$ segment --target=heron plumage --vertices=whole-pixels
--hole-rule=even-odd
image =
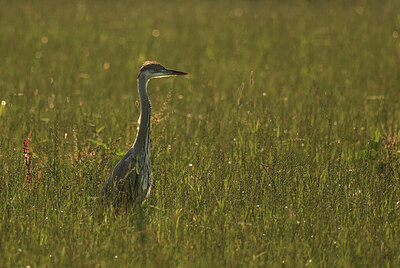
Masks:
[[[185,75],[188,73],[167,69],[157,62],[151,61],[146,61],[140,69],[138,77],[138,89],[141,106],[139,122],[139,127],[136,139],[132,147],[114,168],[107,178],[102,190],[103,200],[115,200],[119,201],[124,200],[133,203],[137,201],[142,201],[149,195],[152,184],[152,175],[150,157],[151,142],[150,141],[150,127],[151,107],[149,98],[147,92],[147,84],[150,79],[178,75]]]

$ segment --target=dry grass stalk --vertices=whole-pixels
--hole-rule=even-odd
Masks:
[[[23,152],[25,161],[26,169],[26,181],[27,183],[31,183],[32,181],[32,156],[33,152],[31,148],[30,147],[30,142],[31,130],[28,136],[23,142]]]
[[[73,129],[73,162],[76,163],[79,161],[79,153],[78,146],[77,131],[75,127]]]

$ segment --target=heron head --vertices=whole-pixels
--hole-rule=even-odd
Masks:
[[[163,66],[159,63],[154,61],[146,61],[142,66],[139,72],[138,78],[143,75],[146,79],[159,78],[172,76],[183,75],[187,75],[188,73],[175,70],[168,69]]]

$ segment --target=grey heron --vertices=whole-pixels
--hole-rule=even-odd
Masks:
[[[152,61],[145,61],[138,74],[138,87],[140,102],[140,112],[138,132],[134,144],[115,167],[109,175],[102,189],[103,200],[121,201],[121,199],[127,202],[132,203],[144,201],[150,192],[152,183],[152,175],[150,159],[150,125],[151,107],[147,91],[147,85],[150,79],[181,75],[187,75],[187,73],[165,68],[160,63]]]

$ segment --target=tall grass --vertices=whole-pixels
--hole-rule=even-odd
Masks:
[[[395,1],[343,1],[321,3],[316,1],[281,2],[241,1],[212,2],[148,1],[133,3],[126,1],[44,1],[0,1],[0,103],[0,266],[249,266],[398,266],[400,261],[399,103],[400,65],[400,5]],[[152,164],[155,180],[150,197],[141,207],[122,209],[109,206],[102,210],[97,206],[100,189],[110,171],[134,140],[139,112],[136,78],[138,69],[144,60],[157,60],[166,66],[191,73],[190,79],[151,80],[149,92],[153,110],[152,133]],[[26,180],[27,168],[23,147],[30,132],[29,149],[31,153],[30,180]]]

